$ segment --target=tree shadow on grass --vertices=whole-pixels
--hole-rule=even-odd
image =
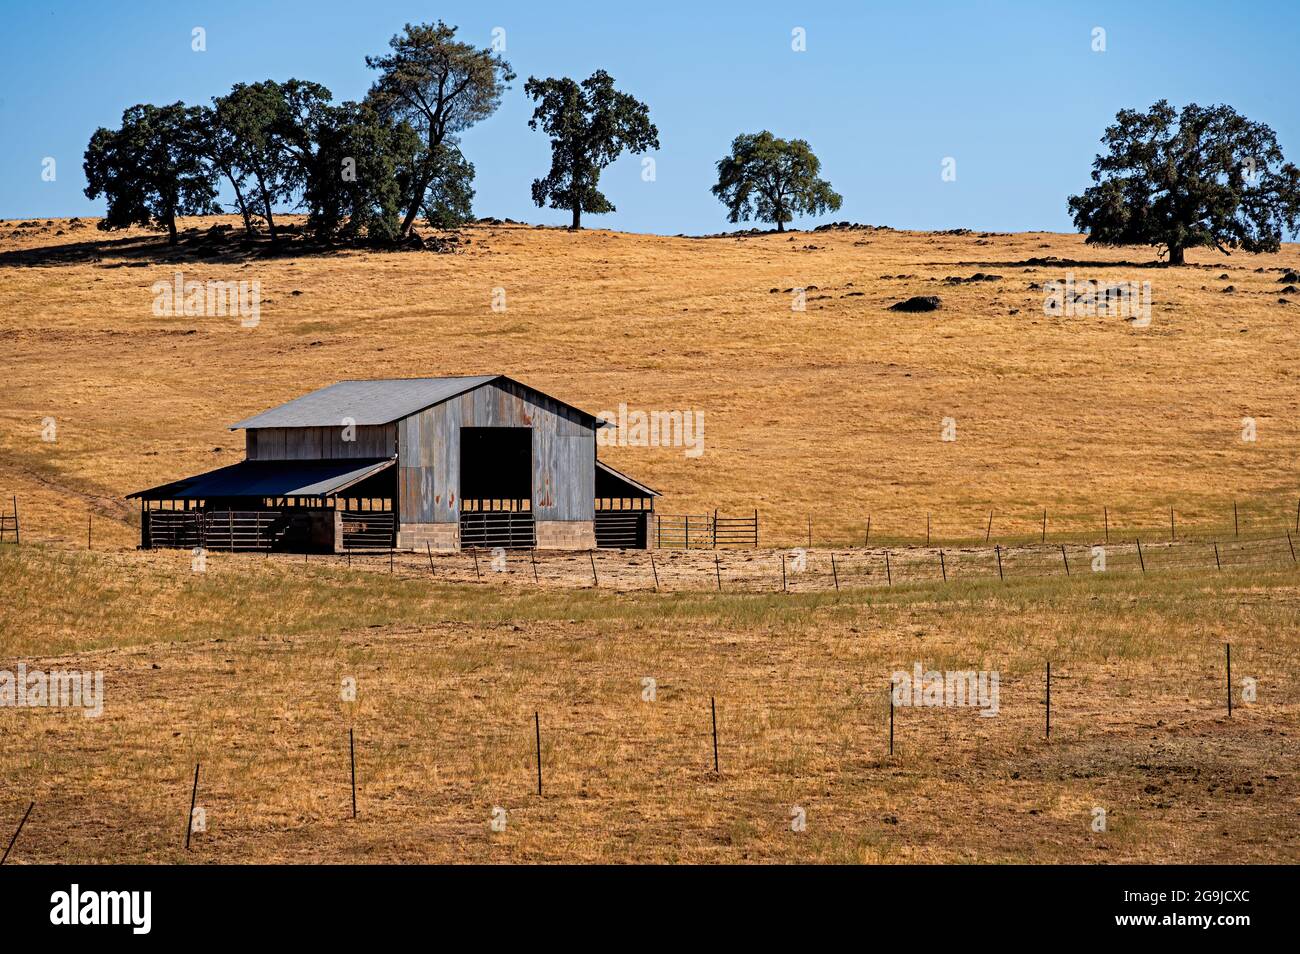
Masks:
[[[268,260],[337,255],[349,251],[418,251],[427,247],[436,251],[445,251],[441,239],[418,240],[405,245],[374,245],[319,242],[305,235],[301,227],[291,225],[280,227],[278,242],[273,246],[265,232],[249,236],[241,229],[219,224],[205,229],[194,227],[181,230],[177,245],[170,245],[165,234],[112,237],[110,233],[97,231],[83,240],[0,252],[0,267],[52,267],[97,264],[104,268],[138,268],[189,263],[232,265]]]

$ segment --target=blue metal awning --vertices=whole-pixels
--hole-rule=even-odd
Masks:
[[[181,500],[232,498],[323,497],[335,495],[394,465],[394,458],[364,458],[328,460],[260,460],[246,461],[130,494],[128,498]]]

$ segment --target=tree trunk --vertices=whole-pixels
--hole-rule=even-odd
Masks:
[[[432,178],[430,176],[417,183],[411,203],[403,219],[399,233],[400,238],[406,238],[410,232],[416,218],[423,203],[424,198]]]
[[[779,217],[776,224],[777,226],[777,232],[780,233],[784,232],[784,228],[783,223]]]
[[[230,169],[224,169],[225,173],[231,184],[236,197],[237,206],[244,222],[246,233],[250,238],[253,234],[252,218],[238,181]]]
[[[178,244],[178,236],[174,212],[169,211],[166,218],[166,222],[169,235],[168,244],[174,246]]]
[[[1170,247],[1168,253],[1168,265],[1185,265],[1184,254],[1184,249],[1181,247]]]
[[[264,208],[264,216],[267,222],[271,245],[274,246],[277,244],[277,235],[273,217],[272,204],[271,199],[264,185],[261,176],[258,177],[259,190]]]
[[[571,230],[579,230],[582,228],[580,219],[581,213],[581,203],[576,201],[572,207],[572,219]]]

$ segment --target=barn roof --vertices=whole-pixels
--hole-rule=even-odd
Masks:
[[[502,375],[365,380],[345,380],[315,391],[231,425],[230,430],[271,427],[277,428],[337,426],[347,417],[358,425],[379,425],[391,423],[493,382],[505,381],[553,401],[573,411],[593,427],[600,426],[600,421],[592,415]]]
[[[151,500],[207,500],[232,497],[271,498],[276,497],[323,497],[338,493],[393,465],[396,461],[391,458],[367,459],[297,460],[248,460],[128,495]]]

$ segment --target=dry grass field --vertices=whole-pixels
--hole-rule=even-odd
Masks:
[[[1174,503],[1184,524],[1225,525],[1235,496],[1254,522],[1276,526],[1296,509],[1294,463],[1300,447],[1300,369],[1292,359],[1300,293],[1280,305],[1283,272],[1300,268],[1300,246],[1269,257],[1195,253],[1188,268],[1150,268],[1152,249],[1091,249],[1077,235],[960,235],[858,230],[702,239],[506,226],[472,226],[458,254],[349,252],[326,256],[266,258],[202,241],[201,222],[190,220],[192,232],[173,263],[155,233],[108,234],[60,221],[25,229],[0,224],[0,334],[5,344],[0,400],[0,488],[27,501],[33,538],[82,540],[87,508],[120,517],[126,492],[241,458],[243,437],[227,424],[342,378],[504,372],[588,410],[696,410],[705,413],[705,452],[689,459],[680,448],[607,448],[601,456],[664,493],[663,512],[760,512],[767,542],[792,545],[803,539],[810,514],[818,542],[854,543],[872,514],[873,534],[922,538],[928,512],[938,537],[966,537],[982,531],[991,508],[1000,534],[1033,533],[1046,506],[1051,530],[1093,531],[1105,505],[1121,525],[1161,527]],[[180,270],[187,280],[258,280],[264,300],[256,329],[229,318],[154,317],[151,286]],[[1152,282],[1152,316],[1145,329],[1113,316],[1045,317],[1041,286],[1069,272],[1078,280]],[[886,307],[910,295],[941,295],[939,312],[901,315]],[[793,287],[807,287],[807,311],[791,311]],[[997,282],[944,283],[979,272],[1001,275]],[[1241,441],[1242,417],[1257,421],[1258,440]],[[944,417],[955,419],[957,441],[939,440]],[[57,422],[57,442],[40,440],[45,417]],[[492,311],[493,288],[505,289],[506,312]],[[1031,264],[1049,257],[1077,264]]]
[[[106,700],[99,719],[54,709],[0,709],[0,834],[6,841],[31,800],[37,805],[9,862],[1300,862],[1300,578],[1283,533],[1296,520],[1299,374],[1294,359],[1299,298],[1278,279],[1300,265],[1300,247],[1262,258],[1196,253],[1185,269],[1149,268],[1150,251],[1089,249],[1078,236],[914,233],[864,229],[697,239],[478,224],[456,254],[355,252],[267,257],[203,237],[211,222],[191,220],[178,253],[147,232],[106,235],[83,223],[0,224],[0,496],[20,497],[24,545],[0,545],[0,668],[103,670]],[[725,552],[719,594],[712,553],[661,554],[665,592],[654,592],[645,554],[599,554],[596,586],[586,556],[555,554],[479,579],[467,554],[355,561],[214,554],[199,575],[184,552],[139,553],[127,492],[243,457],[228,423],[339,379],[499,371],[587,409],[703,410],[706,452],[693,460],[676,448],[604,448],[600,456],[664,492],[663,512],[761,512],[764,550]],[[888,754],[890,673],[923,667],[999,671],[1000,716],[965,708],[899,708],[893,757]],[[151,284],[180,270],[188,280],[260,280],[261,321],[153,315]],[[1071,272],[1077,280],[1152,282],[1150,327],[1108,315],[1047,317],[1040,286]],[[1110,572],[1083,573],[1106,507],[1115,534],[1151,547],[1145,569],[1117,544]],[[1001,582],[982,542],[991,510],[994,541],[1018,543],[1022,571]],[[779,592],[779,548],[805,545],[813,517],[810,571]],[[897,546],[905,574],[882,586],[879,549],[858,548],[870,513],[874,545]],[[209,829],[182,848],[194,763]],[[1172,505],[1195,560],[1161,547]],[[900,315],[889,304],[937,293],[939,312]],[[358,818],[351,818],[347,730],[356,734]],[[1052,737],[1044,740],[1044,665],[1053,662]],[[1237,708],[1226,714],[1224,644],[1231,642]],[[536,795],[533,713],[540,719],[545,794]],[[717,699],[720,771],[714,774],[709,700]],[[1053,541],[1067,542],[1074,575],[1055,570]],[[837,593],[826,570],[832,546],[847,575]],[[947,582],[933,562],[940,544],[952,546]],[[1248,544],[1231,544],[1233,500]],[[807,310],[791,311],[793,287],[807,287]],[[339,700],[345,677],[357,679],[357,702]],[[956,419],[957,441],[940,441],[942,418]],[[1050,543],[1032,549],[1046,507]],[[1225,566],[1216,570],[1209,543],[1224,540]],[[1258,440],[1241,440],[1244,417],[1257,421]],[[1257,680],[1256,702],[1241,699],[1243,678]],[[805,809],[807,830],[791,831],[793,808]],[[1091,829],[1094,808],[1107,810],[1107,831]],[[493,288],[505,288],[507,310],[492,311]],[[930,516],[935,547],[918,545]],[[983,272],[997,281],[944,282]]]

